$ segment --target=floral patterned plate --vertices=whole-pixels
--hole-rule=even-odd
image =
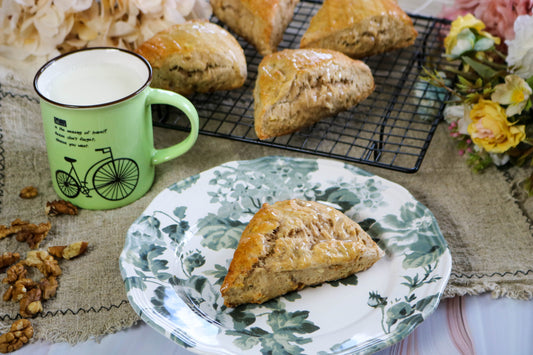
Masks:
[[[418,202],[402,187],[348,164],[324,159],[299,159],[283,157],[266,157],[254,160],[230,162],[178,182],[161,192],[129,229],[120,261],[120,268],[130,303],[145,322],[177,343],[196,353],[239,354],[247,352],[284,354],[335,354],[375,352],[402,339],[434,311],[439,302],[451,270],[451,256],[434,216],[427,208]],[[386,252],[385,256],[369,269],[347,278],[294,292],[259,305],[245,305],[235,308],[225,308],[219,289],[244,227],[264,202],[270,203],[291,198],[315,200],[337,208],[359,223]]]

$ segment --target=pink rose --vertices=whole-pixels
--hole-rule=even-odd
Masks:
[[[455,0],[453,8],[446,8],[444,12],[446,18],[453,20],[459,15],[463,15],[467,13],[471,13],[485,24],[488,32],[505,40],[510,40],[514,38],[514,23],[517,17],[521,15],[533,15],[533,0]]]

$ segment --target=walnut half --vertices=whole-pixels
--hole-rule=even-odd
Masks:
[[[42,298],[42,292],[39,287],[35,287],[26,292],[21,299],[19,304],[20,308],[19,311],[21,316],[27,318],[34,317],[38,313],[42,312],[43,308],[41,300]]]
[[[55,257],[69,260],[85,253],[88,247],[88,242],[83,241],[79,241],[66,246],[52,246],[48,248],[48,252]]]
[[[4,252],[4,253],[0,255],[0,269],[10,266],[15,263],[20,259],[20,254],[17,252],[11,253],[13,252]]]
[[[29,320],[25,319],[19,319],[12,324],[9,332],[4,334],[0,335],[0,353],[7,353],[15,351],[21,348],[24,344],[28,343],[33,336],[34,331],[32,326]]]
[[[32,186],[29,186],[25,187],[20,191],[19,196],[20,197],[24,199],[31,199],[37,196],[38,194],[38,190],[36,187]]]
[[[45,211],[48,216],[55,216],[64,214],[71,215],[77,215],[78,211],[76,206],[71,203],[67,201],[61,200],[54,200],[54,201],[46,203]]]

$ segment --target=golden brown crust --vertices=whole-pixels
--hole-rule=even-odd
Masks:
[[[348,109],[365,99],[373,92],[375,85],[371,71],[367,65],[361,61],[352,59],[339,52],[325,49],[287,49],[264,57],[258,68],[258,73],[254,90],[254,124],[256,133],[259,139],[266,139],[291,133],[310,125],[326,117]]]
[[[195,92],[209,92],[219,90],[229,90],[237,88],[244,84],[247,74],[246,61],[243,50],[235,38],[227,31],[218,25],[205,21],[198,20],[175,25],[157,34],[137,48],[136,52],[146,58],[152,66],[153,70],[152,86],[174,91],[184,95],[189,95]]]
[[[366,232],[356,223],[336,209],[316,202],[294,199],[276,202],[272,205],[264,204],[251,220],[244,231],[233,258],[221,289],[226,305],[231,307],[244,303],[259,303],[293,290],[297,290],[306,286],[344,277],[370,267],[384,254]]]
[[[302,37],[300,44],[300,48],[327,48],[340,51],[354,58],[361,58],[409,46],[413,44],[417,36],[417,32],[410,17],[400,8],[395,0],[325,0],[322,6],[311,20],[308,28]]]
[[[213,13],[233,31],[252,44],[261,55],[266,55],[277,51],[277,47],[281,41],[285,30],[292,19],[296,5],[298,4],[299,0],[211,0]]]

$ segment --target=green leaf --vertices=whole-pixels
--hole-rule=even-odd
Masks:
[[[242,330],[246,327],[252,324],[256,321],[256,317],[253,313],[246,310],[246,307],[237,307],[232,310],[229,314],[232,318],[235,330]]]
[[[162,229],[163,232],[167,233],[169,238],[173,241],[177,243],[181,243],[184,239],[185,235],[185,232],[189,230],[190,226],[188,222],[186,221],[182,221],[178,224],[172,224],[167,226]]]
[[[194,175],[176,183],[169,187],[169,190],[174,191],[180,193],[188,189],[198,181],[200,177],[200,175]]]
[[[398,323],[396,330],[396,332],[400,334],[404,334],[406,332],[415,328],[418,324],[422,323],[424,319],[422,315],[420,313],[416,313],[411,316],[411,317],[404,319]]]
[[[200,294],[202,294],[204,287],[205,287],[209,284],[207,280],[208,279],[202,276],[194,275],[193,276],[189,278],[187,284],[193,288]]]
[[[167,267],[168,261],[166,260],[156,260],[154,259],[150,261],[150,268],[154,275],[159,275],[159,272],[163,270],[167,270],[169,268]]]
[[[221,265],[217,264],[215,264],[215,270],[209,270],[204,272],[206,275],[215,277],[218,280],[213,284],[217,285],[221,285],[228,271],[227,268]]]
[[[358,222],[358,223],[365,232],[366,230],[368,234],[368,230],[376,223],[376,220],[372,218],[366,218],[365,220]]]
[[[141,277],[132,276],[124,279],[125,286],[126,292],[129,292],[131,289],[136,288],[142,290],[146,290],[146,285],[144,281]]]
[[[267,322],[275,333],[279,332],[281,330],[289,330],[294,333],[310,333],[315,331],[320,328],[305,319],[309,316],[309,311],[304,311],[288,312],[285,310],[274,310],[269,316]]]
[[[494,77],[497,73],[497,72],[488,66],[484,64],[480,63],[472,58],[467,56],[464,56],[460,58],[466,63],[471,66],[474,71],[480,75],[483,79],[488,80],[489,80]]]
[[[267,355],[275,354],[284,355],[295,355],[302,354],[303,349],[296,345],[290,344],[293,342],[298,343],[302,343],[309,342],[309,340],[302,338],[295,337],[294,335],[289,332],[280,332],[275,334],[270,334],[261,338],[261,344],[262,346],[261,353]]]
[[[302,297],[299,292],[298,292],[294,291],[296,292],[291,292],[287,294],[284,295],[284,298],[288,301],[293,302],[297,300],[302,298]]]
[[[343,285],[356,285],[358,284],[358,280],[357,275],[353,274],[345,278],[328,282],[331,286],[336,287],[342,284]]]
[[[393,325],[398,321],[407,317],[413,314],[415,310],[413,308],[409,303],[405,302],[399,302],[393,306],[388,309],[386,313],[386,323],[389,328]]]
[[[526,82],[532,90],[533,88],[533,76],[532,76],[526,80]]]
[[[242,232],[245,228],[245,224],[239,221],[223,218],[219,218],[216,214],[210,213],[198,222],[198,228],[199,226],[198,234],[203,235],[203,240],[201,241],[201,245],[215,251],[223,249],[235,249],[240,239]]]
[[[153,245],[142,245],[139,250],[137,254],[131,256],[131,261],[133,265],[140,269],[144,271],[151,271],[152,269],[151,263],[156,257],[160,256],[167,250],[163,247],[159,246]]]
[[[187,209],[188,208],[184,206],[180,206],[180,207],[175,208],[173,212],[175,216],[181,219],[185,218],[185,213]]]
[[[243,350],[249,350],[253,348],[255,346],[259,344],[260,340],[258,337],[250,336],[243,336],[241,335],[233,340],[233,344],[234,344],[238,347]],[[227,332],[227,334],[232,335],[238,335],[241,333],[235,332]],[[234,333],[236,334],[231,334]]]
[[[145,236],[150,239],[154,236],[158,238],[159,240],[161,237],[161,233],[159,229],[160,223],[160,222],[156,217],[152,216],[148,216],[144,215],[137,220],[137,226],[142,227],[142,229],[141,229],[143,237]]]
[[[345,188],[341,187],[332,187],[325,190],[323,194],[319,196],[317,196],[317,200],[330,202],[336,204],[341,208],[342,212],[346,212],[355,205],[360,203],[361,201],[357,194]]]
[[[201,253],[201,252],[197,250],[194,252],[188,252],[184,258],[182,255],[182,262],[185,272],[190,275],[195,268],[199,268],[205,264],[205,258]]]
[[[429,306],[433,306],[437,303],[439,298],[437,293],[436,295],[429,296],[422,299],[418,301],[415,305],[415,309],[419,311],[423,312],[425,308]]]
[[[412,248],[413,252],[407,255],[402,262],[402,266],[407,269],[412,268],[417,268],[426,265],[430,264],[438,259],[438,258],[443,252],[443,247],[436,245],[429,246],[424,244],[422,247],[421,242],[414,245],[416,246]],[[419,244],[419,248],[415,247]],[[423,242],[426,239],[422,239]]]

